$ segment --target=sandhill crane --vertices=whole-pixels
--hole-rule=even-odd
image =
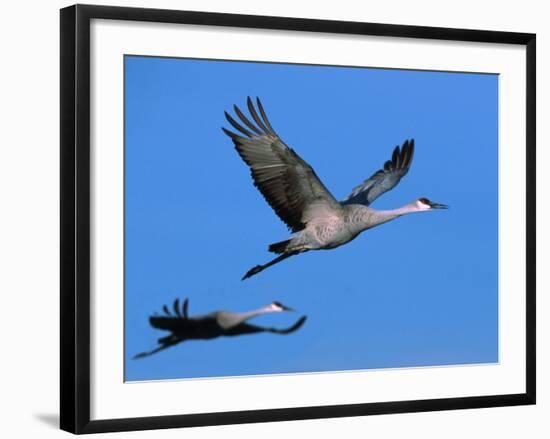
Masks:
[[[307,316],[303,316],[288,328],[282,329],[258,326],[246,323],[249,320],[262,314],[292,311],[294,310],[278,302],[274,302],[261,308],[247,312],[238,313],[226,311],[215,311],[208,314],[188,317],[188,299],[185,300],[180,309],[178,298],[173,305],[174,315],[165,304],[163,308],[164,316],[152,315],[149,320],[152,327],[163,330],[170,331],[170,335],[158,339],[159,347],[147,352],[137,354],[134,359],[144,358],[176,344],[188,340],[206,340],[224,336],[234,336],[264,332],[279,334],[289,334],[299,329],[305,322]]]
[[[396,146],[390,160],[360,185],[354,188],[349,196],[341,201],[337,201],[324,185],[311,166],[283,142],[270,124],[260,100],[256,98],[257,110],[248,96],[247,104],[250,115],[255,123],[251,122],[235,104],[234,111],[242,123],[238,122],[225,111],[225,118],[240,134],[221,128],[232,140],[239,155],[250,168],[253,182],[268,203],[293,234],[290,239],[271,244],[267,250],[280,255],[264,265],[256,265],[241,278],[246,279],[291,256],[312,250],[333,249],[351,241],[364,231],[407,214],[449,208],[445,205],[433,202],[423,197],[394,210],[376,210],[369,207],[372,202],[386,192],[394,188],[408,171],[414,155],[414,139],[406,140],[401,147]]]

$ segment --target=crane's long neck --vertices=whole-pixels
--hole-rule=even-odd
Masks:
[[[395,219],[401,216],[422,211],[420,210],[415,202],[413,202],[398,208],[389,210],[377,210],[369,208],[363,215],[361,219],[362,226],[366,229],[371,228]]]
[[[271,305],[270,305],[257,309],[246,312],[239,313],[235,313],[235,317],[239,319],[242,322],[260,315],[272,312],[276,312],[275,311]]]

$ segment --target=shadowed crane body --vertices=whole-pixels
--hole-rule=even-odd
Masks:
[[[447,209],[446,205],[432,202],[426,198],[420,198],[400,208],[391,210],[377,210],[369,207],[372,202],[386,192],[394,188],[409,170],[414,154],[414,139],[405,141],[401,148],[396,145],[390,160],[361,184],[354,188],[349,196],[338,202],[321,181],[311,166],[292,149],[286,145],[274,130],[265,113],[261,101],[257,97],[256,108],[248,96],[247,105],[253,123],[235,104],[234,109],[240,123],[225,111],[226,119],[238,133],[221,128],[232,140],[239,155],[249,167],[254,184],[268,203],[293,234],[290,239],[270,244],[268,250],[280,255],[266,264],[255,266],[243,276],[244,280],[292,256],[308,251],[333,249],[351,241],[364,231],[407,214],[438,209]]]

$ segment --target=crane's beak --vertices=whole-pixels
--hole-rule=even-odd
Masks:
[[[449,209],[449,206],[444,204],[439,203],[435,203],[433,201],[430,205],[431,208],[434,209]]]
[[[272,302],[272,304],[280,308],[280,311],[295,311],[295,310],[289,307],[284,305],[281,303],[277,301]]]

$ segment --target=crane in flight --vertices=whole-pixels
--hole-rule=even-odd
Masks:
[[[372,202],[386,192],[394,188],[409,170],[414,154],[414,139],[406,140],[401,147],[396,146],[390,159],[378,170],[362,183],[353,189],[350,195],[342,201],[337,201],[316,174],[312,167],[291,148],[287,146],[274,130],[266,115],[260,99],[256,99],[257,110],[249,96],[246,104],[253,122],[235,105],[234,111],[240,123],[225,111],[225,118],[238,133],[221,128],[232,140],[239,155],[249,167],[254,184],[268,203],[293,234],[289,239],[269,245],[268,250],[280,256],[262,265],[256,265],[243,276],[243,280],[255,275],[269,267],[295,255],[312,250],[323,250],[336,248],[351,241],[364,231],[407,214],[448,208],[447,205],[433,202],[423,197],[396,209],[388,210],[376,210],[369,207]]]
[[[158,339],[159,346],[153,350],[141,353],[132,358],[137,359],[147,357],[167,348],[187,340],[208,340],[223,336],[236,336],[264,332],[279,334],[289,334],[298,330],[304,323],[307,317],[303,316],[288,328],[280,329],[253,325],[246,321],[263,314],[293,311],[292,309],[278,302],[274,302],[261,308],[246,312],[215,311],[204,315],[188,316],[188,299],[185,299],[180,309],[179,299],[176,299],[173,305],[173,314],[165,304],[163,308],[164,316],[152,315],[149,320],[152,327],[170,332],[170,335]]]

